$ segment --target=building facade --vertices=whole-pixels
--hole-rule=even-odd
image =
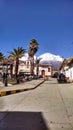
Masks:
[[[48,65],[39,65],[38,70],[38,75],[42,75],[44,78],[46,76],[51,77],[52,75],[52,66]],[[21,73],[31,74],[31,61],[29,60],[24,61],[26,62],[20,61],[19,68],[18,72]],[[34,66],[34,74],[37,75],[37,67],[35,63]]]
[[[27,74],[31,74],[31,60],[27,58],[26,61],[22,60],[19,61],[18,74],[22,73]],[[39,63],[38,68],[38,76],[40,76],[40,75],[44,77],[47,77],[45,76],[50,77],[51,77],[53,73],[52,66],[50,65],[40,65]],[[7,69],[7,65],[3,66],[1,66],[1,72],[0,70],[1,74],[2,72],[6,72],[6,69],[9,74],[10,72],[10,65],[9,63],[8,67]],[[15,71],[16,61],[13,62],[12,74],[15,74]],[[37,66],[38,65],[34,64],[34,74],[37,75]]]
[[[69,58],[68,58],[64,60],[60,68],[60,72],[65,74],[67,78],[69,78],[70,81],[73,81],[73,57]]]

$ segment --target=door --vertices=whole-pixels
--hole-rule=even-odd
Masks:
[[[42,76],[45,76],[45,70],[42,70],[41,74],[42,72]]]

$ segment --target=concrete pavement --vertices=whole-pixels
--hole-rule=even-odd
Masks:
[[[55,79],[51,79],[46,81],[42,85],[33,91],[28,91],[24,93],[16,94],[9,96],[5,96],[0,98],[0,130],[38,130],[73,130],[73,84],[58,84],[56,80]],[[35,81],[27,82],[27,85],[28,83],[31,87],[31,84],[37,84],[35,83],[39,81],[37,80],[33,80]]]
[[[17,93],[26,91],[34,89],[44,82],[45,81],[42,77],[42,79],[33,80],[24,82],[25,83],[22,83],[14,85],[8,84],[8,86],[4,86],[4,85],[1,81],[0,84],[0,97],[8,95]]]

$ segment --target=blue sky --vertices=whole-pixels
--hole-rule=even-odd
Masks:
[[[72,56],[73,56],[73,0],[0,0],[0,52],[7,56],[9,51],[11,51],[14,49],[12,48],[22,47],[28,51],[28,49],[29,43],[32,38],[34,38],[38,41],[39,45],[39,49],[37,53],[36,52],[36,56],[38,56],[44,53],[48,52],[54,54],[59,55],[65,58]]]

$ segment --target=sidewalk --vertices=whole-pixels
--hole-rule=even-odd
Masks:
[[[40,85],[46,80],[42,79],[38,79],[36,80],[26,81],[26,82],[14,85],[8,84],[8,86],[4,86],[4,84],[0,82],[0,97],[3,96],[4,96],[17,93],[26,91],[31,90],[36,88]]]

